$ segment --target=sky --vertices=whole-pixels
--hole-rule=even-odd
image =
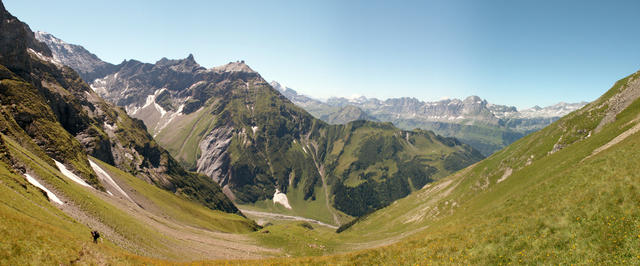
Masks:
[[[561,102],[593,101],[611,87],[615,81],[640,70],[640,20],[637,15],[640,1],[474,1],[357,1],[190,1],[125,1],[115,0],[82,1],[68,0],[50,1],[2,0],[8,10],[35,30],[46,31],[67,42],[81,45],[105,61],[118,64],[126,58],[152,63],[163,57],[178,59],[192,53],[199,64],[208,68],[239,60],[243,60],[267,80],[275,80],[304,94],[319,98],[361,95],[383,99],[397,97],[412,97],[428,101],[477,95],[493,103],[526,108],[536,105],[545,106]]]

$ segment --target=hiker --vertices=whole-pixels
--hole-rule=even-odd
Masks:
[[[97,241],[100,236],[99,232],[94,230],[94,231],[91,232],[91,234],[93,238],[93,242],[97,244]]]

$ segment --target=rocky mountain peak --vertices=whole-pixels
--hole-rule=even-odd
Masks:
[[[271,81],[269,84],[275,89],[281,92],[287,91],[286,90],[287,88],[283,86],[283,85],[276,81]]]
[[[156,67],[168,67],[175,71],[180,72],[194,72],[200,70],[204,70],[204,68],[199,65],[195,60],[193,55],[189,54],[186,58],[182,59],[168,59],[164,57],[155,63]]]
[[[77,71],[84,80],[90,83],[96,78],[100,77],[115,71],[115,65],[103,61],[94,54],[91,53],[83,47],[79,45],[69,44],[49,33],[39,31],[35,33],[35,38],[48,46],[51,51],[53,59]]]
[[[228,64],[216,67],[213,68],[213,71],[220,72],[238,72],[253,73],[257,73],[249,67],[245,62],[244,60],[239,60],[241,61],[232,62],[228,63]]]
[[[45,40],[57,43],[64,43],[63,41],[57,38],[51,34],[43,31],[35,31],[34,34],[37,39],[43,41]]]
[[[466,97],[463,102],[465,104],[480,104],[485,103],[486,105],[486,100],[484,100],[478,96],[474,95]]]

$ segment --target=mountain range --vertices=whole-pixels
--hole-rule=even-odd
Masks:
[[[403,129],[408,130],[419,128],[432,131],[443,136],[455,137],[479,150],[487,156],[526,135],[542,128],[557,120],[561,117],[584,106],[587,102],[573,103],[560,103],[542,108],[537,106],[519,111],[513,106],[491,104],[477,96],[470,96],[463,100],[457,99],[449,99],[432,102],[427,102],[407,97],[382,100],[362,96],[351,99],[340,97],[332,97],[325,101],[318,100],[298,93],[292,89],[284,86],[273,80],[270,84],[294,103],[308,111],[313,115],[331,124],[341,124],[360,119],[389,122]]]
[[[225,65],[208,69],[200,66],[191,55],[179,60],[161,59],[153,64],[128,59],[104,72],[93,65],[110,65],[95,61],[96,57],[79,46],[68,44],[46,33],[37,33],[37,37],[52,49],[53,58],[79,71],[94,91],[106,100],[124,108],[128,114],[143,121],[151,135],[186,168],[206,175],[222,187],[227,196],[245,208],[267,210],[307,217],[337,225],[385,206],[434,180],[447,175],[483,158],[479,152],[453,138],[443,138],[431,132],[421,130],[407,131],[399,130],[389,123],[357,121],[341,125],[330,125],[315,118],[285,98],[258,74],[242,61],[232,62]],[[91,71],[81,72],[92,68],[104,76]]]

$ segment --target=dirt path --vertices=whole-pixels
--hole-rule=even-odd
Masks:
[[[339,227],[332,225],[328,224],[312,219],[303,217],[287,215],[282,214],[265,212],[254,211],[243,209],[239,209],[246,215],[247,215],[259,218],[270,218],[280,220],[287,220],[302,221],[314,223],[323,226],[328,227],[333,229],[337,229]]]

